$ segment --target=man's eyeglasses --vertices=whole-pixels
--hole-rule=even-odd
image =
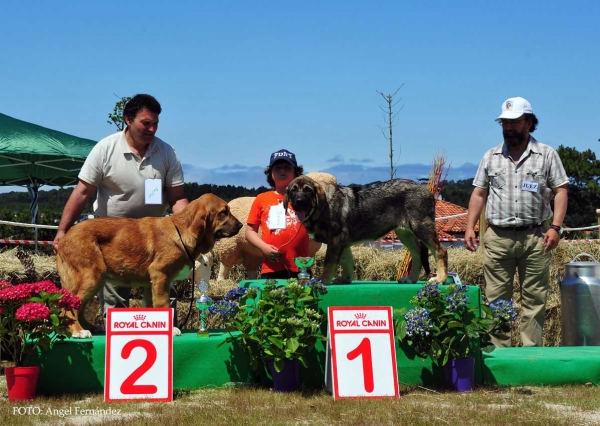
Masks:
[[[288,172],[293,170],[294,168],[293,166],[289,165],[277,165],[273,167],[273,170],[280,171],[286,171]]]
[[[522,119],[502,119],[498,121],[499,125],[504,126],[509,126],[516,125],[526,120],[525,118],[520,118]]]

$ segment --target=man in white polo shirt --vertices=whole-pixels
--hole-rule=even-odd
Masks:
[[[138,94],[127,103],[123,112],[124,120],[127,126],[124,131],[110,135],[96,144],[87,158],[78,176],[79,181],[65,206],[53,245],[55,253],[60,250],[59,242],[81,213],[92,196],[97,193],[97,199],[94,204],[95,214],[100,217],[114,217],[137,218],[152,216],[164,216],[169,205],[174,213],[181,210],[189,203],[184,194],[184,181],[182,167],[174,150],[171,146],[155,136],[158,126],[161,107],[155,98],[146,94]],[[103,314],[110,307],[128,307],[130,287],[115,287],[116,294],[105,287],[101,295]],[[176,303],[172,298],[172,307]]]

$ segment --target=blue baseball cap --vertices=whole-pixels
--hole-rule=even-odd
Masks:
[[[271,154],[270,160],[269,167],[273,165],[275,162],[280,161],[285,161],[291,164],[292,166],[297,167],[297,163],[295,155],[289,151],[284,149],[275,152]]]

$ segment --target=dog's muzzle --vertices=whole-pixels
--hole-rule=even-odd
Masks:
[[[291,198],[291,204],[300,222],[304,222],[311,214],[313,209],[313,205],[311,199],[307,197],[302,194],[298,194]]]

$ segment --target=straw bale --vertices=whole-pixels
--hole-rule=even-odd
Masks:
[[[580,242],[574,243],[563,241],[551,254],[550,284],[546,310],[546,320],[543,337],[544,346],[559,346],[561,342],[561,302],[558,276],[565,273],[565,265],[573,260],[576,255],[588,253],[600,261],[600,244],[592,242]],[[405,250],[388,251],[366,246],[356,246],[351,248],[355,258],[355,280],[384,281],[394,280]],[[462,282],[479,286],[485,291],[482,268],[483,258],[481,249],[474,254],[463,248],[453,247],[448,249],[449,255],[449,272],[457,272]],[[198,312],[193,301],[199,296],[198,291],[191,283],[191,279],[175,282],[180,300],[178,307],[178,314],[181,324],[192,307],[186,328],[198,328]],[[239,282],[245,279],[245,271],[242,265],[233,266],[229,279],[217,282],[219,263],[219,255],[217,250],[213,250],[214,261],[211,273],[209,296],[216,300],[220,299],[228,290],[237,286]],[[24,267],[16,256],[15,248],[0,251],[0,279],[15,283],[25,282],[27,275]],[[41,255],[31,254],[39,280],[48,279],[60,286],[60,281],[56,272],[55,257],[51,255]],[[101,318],[97,302],[93,301],[90,305],[91,312],[86,312],[90,320],[100,324]],[[322,271],[325,249],[317,251],[313,275],[317,275]],[[515,276],[513,301],[519,310],[521,297],[518,279]],[[513,345],[520,345],[517,321],[513,326]],[[208,323],[212,327],[219,326],[219,319],[211,318]],[[432,270],[435,271],[435,260],[430,256],[429,260]],[[132,306],[137,306],[141,301],[132,299]],[[586,257],[582,257],[578,260],[591,260]],[[420,279],[426,279],[422,271]],[[132,297],[137,298],[136,291]]]

